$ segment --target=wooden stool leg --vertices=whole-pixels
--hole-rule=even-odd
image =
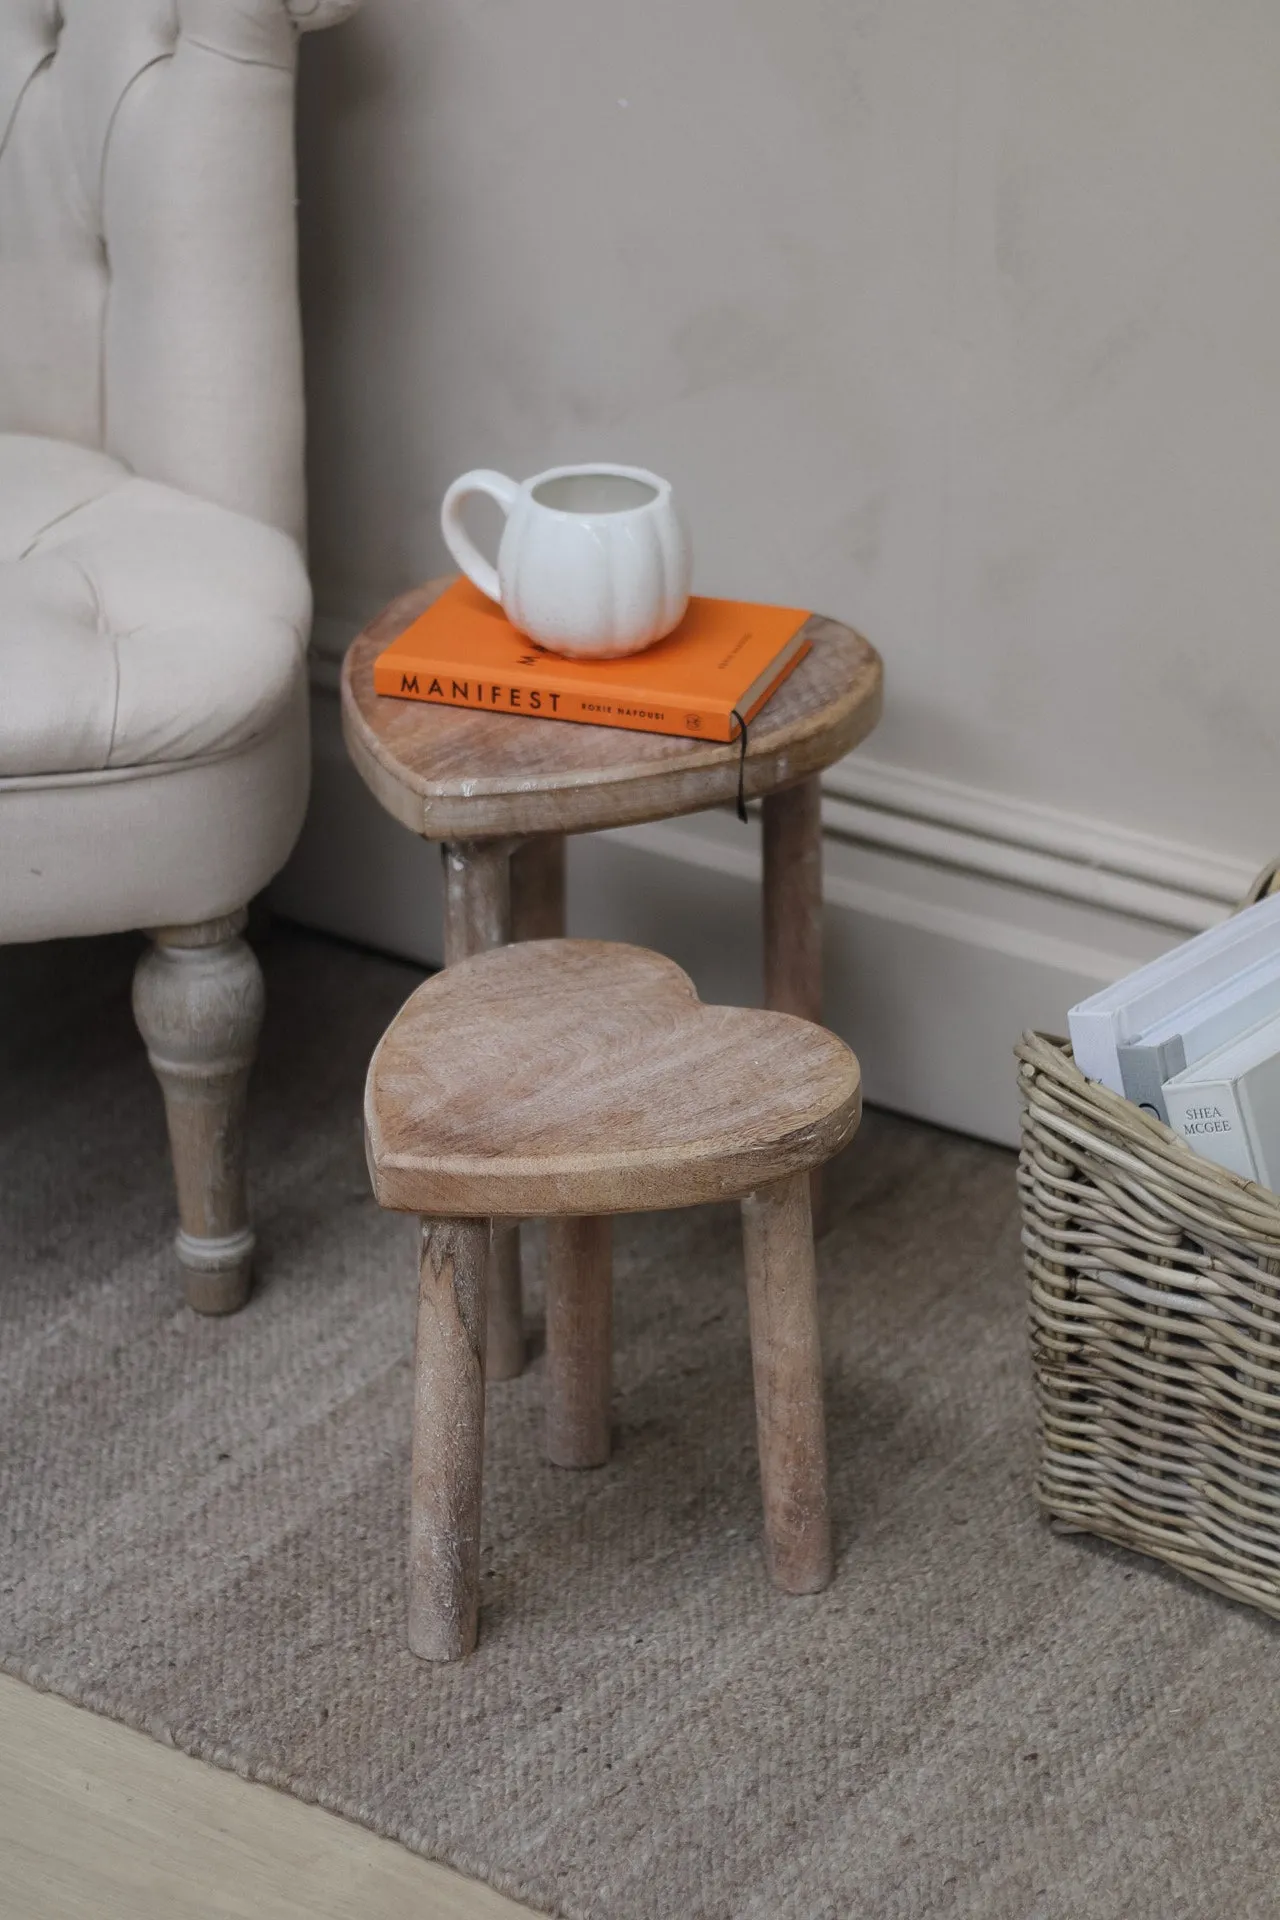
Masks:
[[[832,1569],[822,1377],[808,1175],[801,1173],[762,1188],[744,1200],[742,1206],[767,1560],[773,1583],[791,1593],[817,1592],[829,1582]]]
[[[508,1380],[521,1376],[525,1362],[525,1344],[519,1225],[504,1223],[494,1223],[489,1260],[486,1376],[493,1380]]]
[[[609,1459],[611,1434],[612,1298],[611,1253],[611,1221],[608,1217],[553,1218],[547,1221],[547,1287],[546,1332],[547,1384],[546,1439],[548,1457],[554,1465],[569,1468],[589,1468],[604,1464]]]
[[[512,843],[506,840],[447,843],[442,849],[445,880],[445,967],[480,952],[510,943],[512,931]],[[523,1371],[525,1351],[518,1227],[505,1224],[493,1230],[490,1257],[487,1378],[504,1380],[516,1377]]]
[[[536,836],[518,845],[511,855],[511,937],[514,942],[565,937],[566,860],[564,834],[549,833]],[[519,1293],[521,1254],[514,1239],[504,1234],[494,1244],[515,1278],[511,1283]],[[502,1357],[496,1353],[491,1335],[490,1362],[498,1361],[501,1370],[494,1369],[494,1377],[507,1377],[520,1371],[523,1363],[523,1337],[517,1354],[503,1366]],[[491,1329],[499,1324],[497,1317],[491,1317]]]
[[[450,966],[477,953],[508,944],[511,936],[511,909],[510,842],[505,840],[448,843],[442,847],[445,887],[445,966]]]
[[[563,938],[565,932],[566,875],[565,835],[545,834],[524,842],[513,854],[511,860],[511,938],[517,941]]]
[[[765,796],[762,804],[763,838],[764,994],[766,1007],[821,1024],[823,1005],[822,962],[822,853],[820,776],[814,775],[797,785]],[[816,1168],[811,1176],[811,1199],[815,1231],[820,1235],[827,1227],[821,1170]]]
[[[453,1660],[471,1651],[476,1642],[484,1420],[486,1274],[490,1232],[487,1220],[423,1220],[415,1372],[409,1587],[409,1645],[414,1654],[430,1660]]]

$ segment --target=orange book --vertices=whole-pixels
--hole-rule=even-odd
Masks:
[[[576,660],[549,653],[518,633],[499,608],[464,578],[454,583],[376,658],[373,679],[376,693],[464,707],[731,742],[812,646],[803,629],[810,616],[804,610],[698,597],[691,598],[684,620],[669,636],[640,653],[613,660]]]

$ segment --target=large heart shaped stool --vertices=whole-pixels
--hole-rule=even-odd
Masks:
[[[630,945],[551,939],[495,949],[454,965],[420,986],[392,1022],[371,1062],[366,1093],[366,1145],[379,1204],[422,1215],[413,1448],[409,1612],[409,1646],[425,1659],[457,1659],[475,1646],[485,1393],[486,1267],[492,1221],[548,1219],[547,1446],[552,1463],[576,1468],[601,1464],[610,1452],[611,1214],[741,1198],[767,1553],[772,1579],[787,1592],[816,1592],[831,1578],[824,1421],[808,1174],[850,1140],[860,1117],[860,1068],[850,1049],[821,1027],[782,1013],[701,1004],[687,975],[669,960]]]

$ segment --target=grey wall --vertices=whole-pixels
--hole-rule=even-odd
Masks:
[[[301,137],[315,561],[321,607],[354,616],[443,563],[435,512],[447,480],[477,463],[525,474],[556,461],[601,455],[655,466],[677,482],[693,521],[701,588],[815,605],[860,623],[888,657],[890,697],[877,758],[1243,855],[1272,845],[1278,681],[1273,634],[1280,608],[1280,8],[1261,0],[651,0],[369,0],[350,27],[304,45]]]

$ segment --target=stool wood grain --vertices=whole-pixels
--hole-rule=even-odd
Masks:
[[[611,1297],[609,1214],[742,1199],[768,1565],[776,1584],[791,1592],[813,1592],[829,1579],[832,1559],[808,1176],[851,1138],[860,1117],[860,1074],[854,1054],[831,1033],[789,1014],[701,1004],[689,979],[673,962],[635,947],[588,941],[550,940],[499,948],[459,961],[417,989],[386,1032],[369,1068],[365,1106],[369,1168],[380,1204],[424,1216],[418,1336],[410,1587],[411,1646],[427,1658],[455,1658],[475,1643],[487,1290],[481,1283],[491,1222],[547,1217],[552,1251],[547,1320],[548,1454],[558,1464],[587,1468],[608,1458]]]

